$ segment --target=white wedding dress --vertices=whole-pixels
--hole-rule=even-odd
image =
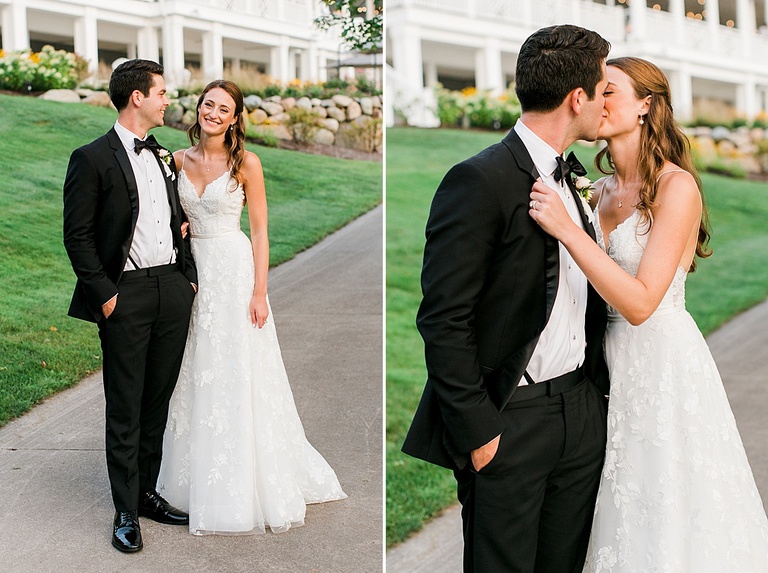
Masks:
[[[245,191],[227,172],[206,187],[201,198],[183,170],[179,174],[179,199],[190,221],[191,245],[198,272],[199,290],[195,298],[182,367],[171,402],[164,438],[162,463],[157,489],[171,504],[190,513],[189,531],[194,534],[243,534],[264,532],[266,527],[279,533],[303,524],[307,504],[346,498],[333,470],[306,439],[283,364],[272,314],[262,329],[254,328],[249,318],[248,309],[254,286],[254,264],[250,239],[239,229]]]
[[[679,267],[671,285],[655,313],[640,326],[633,327],[609,306],[609,321],[604,343],[611,384],[608,417],[606,456],[600,485],[585,571],[621,573],[768,573],[768,521],[716,365],[697,326],[685,308],[686,271]],[[636,211],[609,235],[607,254],[630,274],[635,277],[648,237],[640,212]],[[596,229],[598,241],[605,250],[605,242],[596,210]]]

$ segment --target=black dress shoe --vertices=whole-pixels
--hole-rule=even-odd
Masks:
[[[135,552],[141,550],[143,545],[138,516],[136,511],[119,511],[115,513],[113,525],[112,545],[121,552]]]
[[[175,525],[185,525],[189,523],[189,518],[188,514],[170,504],[154,490],[149,490],[140,496],[138,514],[143,517],[147,517],[159,523]]]

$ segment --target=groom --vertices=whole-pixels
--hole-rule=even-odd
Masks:
[[[607,314],[603,303],[564,248],[529,218],[529,192],[537,177],[559,191],[573,219],[594,235],[594,231],[571,183],[571,166],[562,157],[563,151],[577,139],[595,140],[602,115],[606,57],[611,46],[595,32],[569,25],[540,29],[524,42],[517,61],[516,90],[523,111],[520,120],[502,142],[451,168],[436,191],[427,225],[422,281],[423,298],[416,322],[424,340],[428,381],[402,450],[408,454],[454,470],[463,519],[465,572],[573,573],[582,571],[604,454],[608,376],[601,349]]]
[[[72,152],[64,185],[64,241],[77,281],[68,315],[98,324],[103,357],[103,379],[106,402],[106,458],[115,512],[112,545],[122,552],[135,552],[143,547],[138,515],[163,523],[188,524],[188,515],[171,506],[154,491],[161,461],[163,435],[170,400],[180,368],[197,278],[188,243],[181,236],[182,213],[175,184],[175,167],[168,151],[158,146],[148,130],[164,124],[164,111],[168,105],[162,65],[146,60],[130,60],[115,68],[110,80],[110,97],[118,112],[116,124],[106,135]]]

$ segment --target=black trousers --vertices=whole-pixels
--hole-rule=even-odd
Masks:
[[[464,573],[581,573],[585,559],[605,449],[607,402],[591,382],[586,380],[565,393],[512,403],[501,413],[508,427],[501,436],[498,452],[491,462],[478,472],[469,468],[454,473],[458,483],[458,498],[461,503],[465,546],[464,557]]]
[[[116,307],[110,317],[99,322],[99,333],[103,356],[103,377],[106,402],[106,458],[114,505],[117,511],[136,511],[140,493],[155,488],[161,462],[163,434],[167,418],[169,402],[177,380],[186,340],[194,291],[187,279],[179,271],[160,276],[125,276],[120,282]]]

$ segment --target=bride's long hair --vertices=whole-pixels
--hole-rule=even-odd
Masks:
[[[204,89],[197,102],[196,110],[198,114],[205,96],[211,89],[220,88],[227,92],[235,102],[235,113],[236,121],[230,129],[225,133],[225,144],[231,176],[240,184],[244,183],[240,170],[245,158],[244,140],[245,136],[245,120],[243,116],[244,104],[244,97],[242,91],[234,82],[227,80],[216,80],[209,83]],[[188,138],[192,145],[196,145],[200,139],[201,129],[197,118],[187,131]]]
[[[702,210],[697,239],[696,256],[704,258],[711,255],[712,251],[707,245],[710,237],[707,211],[702,190],[701,181],[693,164],[689,140],[675,121],[672,108],[669,83],[662,71],[655,65],[643,59],[632,57],[622,57],[606,61],[607,66],[614,66],[627,74],[632,82],[637,97],[641,100],[651,95],[648,113],[642,118],[640,151],[638,159],[641,184],[637,208],[645,220],[651,223],[651,211],[654,206],[658,187],[658,177],[667,161],[674,163],[689,173],[694,179],[701,195]],[[596,155],[595,164],[598,170],[605,174],[612,174],[615,170],[609,149],[605,148]],[[694,271],[697,265],[695,256],[689,271]],[[605,159],[607,166],[603,165]]]

